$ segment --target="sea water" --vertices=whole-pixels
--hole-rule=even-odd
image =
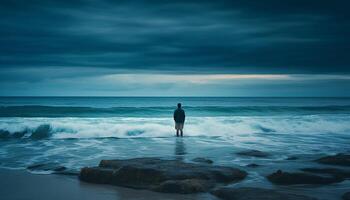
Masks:
[[[350,98],[241,98],[219,97],[0,97],[0,129],[11,134],[26,130],[25,136],[18,138],[8,137],[0,139],[0,168],[24,169],[28,166],[40,163],[57,163],[68,168],[77,170],[85,166],[96,166],[101,159],[122,159],[142,157],[160,157],[166,159],[181,159],[188,162],[197,157],[203,157],[213,160],[214,164],[241,168],[249,173],[246,179],[234,186],[255,186],[271,188],[279,187],[268,182],[265,176],[277,170],[296,171],[304,167],[322,167],[312,160],[325,155],[350,152]],[[293,186],[278,188],[284,190],[316,196],[325,199],[337,198],[350,187],[349,180],[341,183],[325,186],[309,187]],[[172,116],[178,102],[183,104],[186,115],[184,138],[176,138]],[[237,156],[237,151],[252,149],[268,152],[272,156],[265,158],[256,158]],[[31,134],[41,125],[50,125],[50,136],[40,139],[32,139]],[[262,166],[253,169],[245,166],[252,163],[258,164]],[[288,157],[297,157],[297,160],[287,160]]]

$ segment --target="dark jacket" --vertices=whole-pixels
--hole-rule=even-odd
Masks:
[[[179,108],[174,111],[174,115],[173,116],[176,123],[184,123],[185,121],[185,111],[183,109]]]

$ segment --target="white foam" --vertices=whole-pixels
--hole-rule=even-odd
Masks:
[[[7,130],[11,132],[20,131],[25,129],[29,129],[33,130],[41,124],[50,124],[53,132],[53,138],[88,138],[111,137],[125,138],[144,137],[169,137],[174,135],[174,124],[171,118],[126,118],[115,117],[111,118],[0,118],[0,129]],[[301,116],[279,117],[194,117],[187,120],[185,126],[185,132],[187,136],[218,136],[233,137],[242,134],[249,136],[249,134],[262,133],[266,132],[283,134],[290,133],[296,134],[300,133],[304,134],[311,133],[344,133],[350,131],[350,116]]]

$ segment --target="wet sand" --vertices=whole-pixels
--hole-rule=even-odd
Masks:
[[[209,194],[186,195],[170,194],[165,194],[142,190],[137,190],[106,185],[99,185],[91,184],[79,181],[77,177],[73,176],[32,174],[24,170],[10,170],[0,169],[0,199],[7,200],[61,200],[65,199],[70,200],[79,200],[83,199],[88,200],[118,200],[127,199],[144,200],[149,199],[158,200],[168,200],[179,199],[183,200],[202,199],[218,199]]]

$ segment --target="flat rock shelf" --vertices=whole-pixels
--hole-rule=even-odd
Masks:
[[[81,169],[79,176],[80,180],[92,183],[103,184],[107,184],[138,189],[145,189],[159,192],[172,193],[180,193],[185,194],[201,192],[207,192],[216,186],[237,182],[242,180],[248,175],[245,171],[232,167],[216,166],[211,164],[201,163],[188,163],[178,160],[166,160],[158,158],[133,158],[135,159],[117,160],[102,160],[98,167],[86,167]]]

